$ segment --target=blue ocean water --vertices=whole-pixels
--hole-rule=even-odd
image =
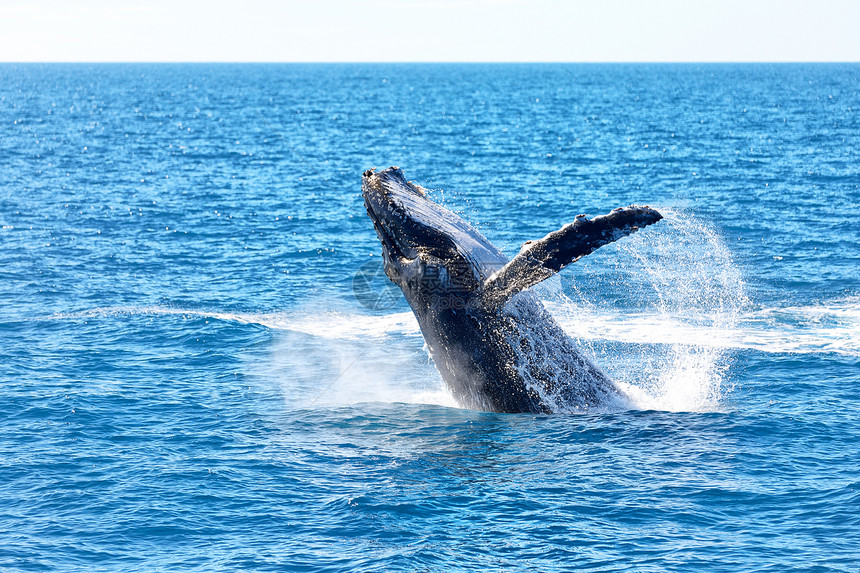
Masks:
[[[860,65],[12,65],[0,65],[0,565],[3,571],[412,571],[425,570],[740,571],[857,571],[860,567],[860,165]],[[538,288],[548,307],[589,356],[637,397],[634,409],[543,416],[482,413],[459,408],[442,385],[406,303],[380,274],[380,247],[359,195],[363,169],[397,165],[509,253],[574,219],[634,203],[658,206],[667,219],[578,262]],[[373,278],[371,290],[356,290],[356,276]]]

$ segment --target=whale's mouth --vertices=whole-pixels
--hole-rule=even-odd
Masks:
[[[403,225],[408,222],[408,216],[404,209],[398,203],[396,194],[411,190],[411,186],[404,186],[405,180],[397,167],[387,169],[378,173],[373,169],[366,170],[362,176],[362,193],[366,209],[386,253],[392,258],[407,259],[413,259],[418,255],[415,246],[407,242],[407,234],[403,232]]]
[[[374,228],[387,254],[392,257],[396,257],[402,259],[415,258],[413,257],[407,257],[405,253],[409,250],[408,246],[404,250],[404,246],[400,244],[397,234],[388,231],[380,218],[373,209],[368,206],[367,211],[373,223]]]
[[[391,167],[381,171],[367,170],[362,177],[363,195],[366,207],[384,247],[392,257],[398,256],[401,260],[411,261],[421,256],[434,257],[443,261],[458,256],[458,241],[466,238],[462,228],[457,228],[457,221],[461,221],[457,216],[428,198],[427,193],[420,185],[406,180],[399,167]]]

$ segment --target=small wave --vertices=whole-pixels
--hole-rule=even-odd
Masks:
[[[581,340],[604,340],[629,344],[690,345],[713,348],[754,350],[767,353],[820,354],[832,353],[851,356],[860,356],[860,305],[847,306],[838,303],[818,305],[763,309],[738,315],[733,326],[710,327],[696,324],[697,319],[686,316],[673,316],[655,313],[617,314],[608,313],[578,314],[574,317],[562,317],[559,322],[569,334]],[[549,302],[550,310],[559,305]]]
[[[720,408],[727,389],[722,382],[729,364],[726,351],[743,350],[772,353],[860,355],[860,297],[849,297],[805,306],[770,307],[734,314],[730,321],[678,309],[628,313],[577,305],[569,299],[544,301],[565,331],[578,340],[583,350],[614,377],[635,408],[675,411],[709,411]],[[456,406],[427,355],[418,325],[411,311],[377,315],[341,311],[248,313],[149,305],[103,307],[42,317],[38,320],[76,320],[131,315],[183,317],[259,325],[279,333],[265,364],[248,362],[249,374],[276,382],[291,407],[327,406],[372,402],[396,402]]]
[[[839,299],[817,303],[812,305],[766,308],[755,311],[744,317],[743,326],[740,330],[742,347],[760,349],[770,352],[780,352],[801,354],[814,353],[832,353],[850,356],[860,356],[860,296],[850,296]]]
[[[420,335],[420,329],[411,311],[382,315],[371,315],[334,311],[326,311],[317,314],[305,312],[290,312],[252,313],[182,308],[154,305],[142,306],[118,306],[100,307],[67,313],[57,313],[48,316],[36,317],[38,321],[53,320],[73,320],[123,316],[179,316],[187,318],[215,319],[243,324],[254,324],[278,331],[293,331],[328,339],[347,340],[380,339],[394,335]]]
[[[732,326],[714,327],[700,324],[701,317],[640,312],[634,313],[613,312],[584,308],[571,308],[569,304],[556,301],[543,301],[567,333],[581,341],[606,341],[643,345],[689,345],[728,349],[746,349],[769,353],[816,354],[831,353],[860,357],[860,297],[849,297],[805,306],[770,307],[740,314]],[[39,317],[35,320],[76,320],[126,315],[177,316],[228,321],[243,324],[255,324],[277,331],[291,331],[332,340],[381,340],[393,337],[420,338],[420,329],[411,311],[380,315],[331,311],[317,314],[284,312],[250,313],[194,309],[149,305],[145,306],[109,306]]]
[[[276,322],[278,328],[330,339],[355,340],[373,339],[379,340],[392,336],[421,337],[420,329],[416,319],[411,311],[382,315],[368,315],[356,313],[334,312],[312,315],[284,316]]]
[[[182,316],[192,318],[211,318],[219,320],[233,321],[243,323],[255,323],[262,324],[261,320],[266,314],[250,313],[240,313],[194,309],[187,309],[155,305],[149,305],[137,306],[129,305],[127,306],[115,306],[101,307],[66,313],[56,313],[48,316],[38,317],[37,320],[71,320],[120,316],[150,315],[155,316]]]

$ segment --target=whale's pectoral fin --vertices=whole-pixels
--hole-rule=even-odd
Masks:
[[[647,206],[643,207],[633,205],[625,208],[618,208],[609,213],[590,220],[583,215],[578,216],[573,222],[539,240],[526,242],[516,256],[503,267],[484,282],[484,303],[489,306],[498,306],[515,294],[548,278],[566,266],[589,254],[603,245],[613,242],[661,219],[663,215]]]

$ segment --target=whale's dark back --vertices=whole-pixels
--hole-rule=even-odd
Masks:
[[[477,308],[461,310],[439,309],[430,313],[416,313],[421,330],[434,361],[452,394],[465,407],[487,411],[547,413],[588,409],[622,397],[613,382],[585,357],[532,292],[523,292],[516,295],[500,309],[490,312]]]

